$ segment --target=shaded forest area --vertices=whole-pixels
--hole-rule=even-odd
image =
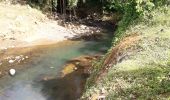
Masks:
[[[64,15],[63,17],[66,18],[70,17],[73,18],[81,18],[92,17],[93,14],[93,16],[102,15],[103,11],[103,1],[101,0],[92,1],[90,0],[28,0],[27,3],[31,5],[31,6],[39,9],[45,12],[51,12],[49,13]]]

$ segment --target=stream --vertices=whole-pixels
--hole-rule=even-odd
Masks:
[[[6,75],[0,79],[0,100],[74,100],[78,99],[81,95],[82,90],[81,86],[85,84],[86,78],[76,74],[72,76],[72,80],[69,80],[69,76],[65,78],[60,78],[60,73],[67,61],[68,61],[76,57],[78,57],[82,55],[91,55],[105,53],[106,51],[110,46],[111,40],[111,36],[107,35],[103,36],[102,40],[81,40],[65,42],[46,46],[41,46],[36,49],[33,53],[28,53],[29,59],[29,61],[24,63],[15,65],[19,67],[23,66],[23,69],[17,70],[16,75],[12,77],[8,75]],[[43,78],[46,77],[52,77],[47,80]]]

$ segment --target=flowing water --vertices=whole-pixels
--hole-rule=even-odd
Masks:
[[[59,78],[60,75],[59,75],[62,69],[64,64],[68,61],[76,57],[83,55],[91,55],[103,52],[104,51],[110,46],[110,40],[107,38],[104,39],[99,41],[84,41],[86,40],[78,41],[73,41],[64,43],[60,43],[60,47],[58,44],[55,44],[47,46],[38,47],[35,51],[35,52],[28,54],[29,58],[28,62],[16,65],[15,66],[21,67],[25,69],[17,70],[16,76],[12,77],[8,75],[7,75],[0,79],[0,100],[73,100],[77,99],[80,95],[82,90],[81,91],[82,80],[83,80],[87,79],[81,76],[77,75],[71,78],[75,79],[73,80],[68,80],[69,77],[63,78]],[[45,81],[44,77],[52,77],[52,79]]]

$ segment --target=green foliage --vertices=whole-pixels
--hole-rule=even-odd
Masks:
[[[123,13],[126,13],[127,10],[125,10],[131,8],[131,11],[132,9],[134,13],[142,14],[143,12],[147,10],[150,11],[159,6],[166,5],[164,4],[169,4],[170,2],[170,1],[166,0],[108,0],[110,1],[106,1],[106,2],[105,8],[112,10],[116,10]]]
[[[116,45],[124,36],[125,30],[127,30],[130,24],[134,22],[136,19],[147,15],[148,16],[150,16],[150,12],[155,9],[161,6],[169,4],[169,1],[165,0],[108,0],[110,1],[106,1],[104,8],[109,11],[116,11],[120,13],[122,13],[122,19],[118,24],[118,28],[116,32],[115,31],[115,36],[113,38],[113,45]]]
[[[58,0],[52,0],[52,8],[56,9],[58,4],[57,3]]]
[[[71,8],[73,8],[77,6],[78,2],[78,0],[68,0],[68,6]]]
[[[53,7],[52,2],[52,0],[28,0],[28,4],[31,6],[41,10],[47,11],[51,11],[52,7]]]
[[[58,5],[58,3],[57,5],[58,0],[28,0],[29,4],[33,6],[34,7],[40,8],[42,10],[45,8],[47,8],[50,9],[48,8],[53,9],[51,8],[56,9]],[[65,0],[65,2],[68,1],[68,5],[66,5],[70,8],[76,7],[78,3],[79,0]]]

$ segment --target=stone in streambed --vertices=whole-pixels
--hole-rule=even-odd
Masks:
[[[64,76],[71,73],[75,71],[75,68],[77,71],[77,68],[74,64],[70,63],[71,64],[67,64],[62,71],[63,76]]]
[[[16,70],[14,69],[10,69],[9,72],[10,75],[13,76],[16,74]]]
[[[27,59],[30,57],[26,56],[24,57]]]
[[[9,60],[8,62],[11,64],[12,63],[14,63],[14,60]]]

